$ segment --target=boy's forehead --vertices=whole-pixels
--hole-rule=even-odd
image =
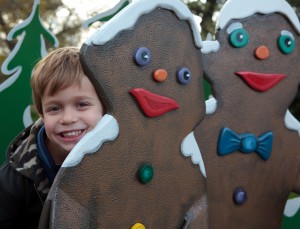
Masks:
[[[82,74],[78,74],[75,78],[73,74],[65,74],[63,75],[64,79],[60,80],[52,80],[46,85],[45,90],[41,93],[43,93],[42,96],[50,96],[55,94],[65,89],[73,86],[77,86],[80,88],[84,79],[88,80],[88,82],[92,82],[90,80],[85,74],[81,73]]]
[[[59,94],[67,92],[67,93],[72,92],[71,95],[75,97],[90,96],[88,95],[93,94],[95,93],[100,100],[100,98],[95,88],[95,87],[87,76],[83,76],[81,80],[72,82],[71,81],[67,82],[64,84],[56,85],[56,88],[53,84],[49,84],[44,91],[42,97],[42,99],[53,97],[55,97]]]

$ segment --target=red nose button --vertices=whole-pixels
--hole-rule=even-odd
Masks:
[[[263,60],[267,59],[269,57],[270,53],[268,47],[264,46],[259,46],[255,51],[255,55],[258,59]]]
[[[166,70],[162,69],[158,69],[154,71],[153,76],[154,80],[158,82],[163,82],[167,80],[168,74]]]

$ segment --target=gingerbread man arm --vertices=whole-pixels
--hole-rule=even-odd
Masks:
[[[293,116],[289,110],[287,110],[284,121],[285,121],[285,125],[287,128],[298,132],[300,138],[300,122]]]

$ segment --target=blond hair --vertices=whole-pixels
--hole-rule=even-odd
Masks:
[[[33,70],[30,83],[31,83],[33,100],[36,109],[39,114],[43,116],[42,105],[42,99],[47,87],[47,92],[50,96],[61,90],[66,88],[75,84],[80,84],[81,80],[85,75],[82,68],[79,57],[79,49],[74,47],[65,47],[54,50],[48,54],[48,55],[38,62]]]

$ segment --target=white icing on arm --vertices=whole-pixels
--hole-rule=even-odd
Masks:
[[[300,197],[298,197],[291,199],[287,200],[287,202],[285,206],[284,213],[285,216],[288,217],[292,217],[297,213],[300,208]]]
[[[289,110],[287,110],[284,120],[285,125],[287,129],[293,130],[298,132],[300,138],[300,122],[291,114]]]
[[[200,150],[194,136],[194,132],[192,132],[186,136],[182,142],[181,147],[182,154],[187,157],[190,156],[193,163],[194,164],[199,164],[200,170],[204,177],[206,177],[206,172],[204,164]]]
[[[206,110],[206,114],[212,114],[216,111],[217,107],[217,100],[212,96],[211,98],[205,101]]]

